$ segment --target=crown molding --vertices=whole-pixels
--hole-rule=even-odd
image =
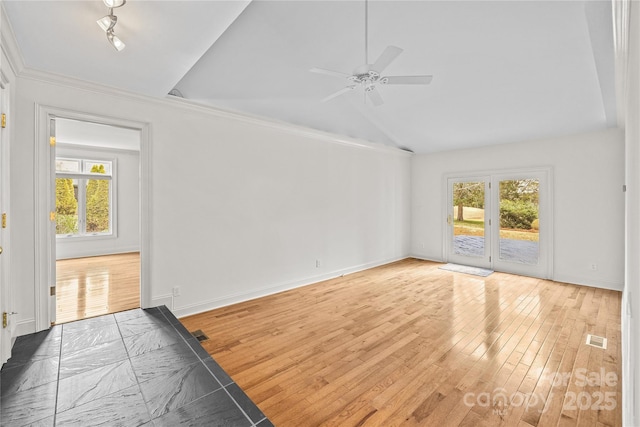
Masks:
[[[613,18],[614,42],[615,78],[617,117],[617,123],[619,128],[624,129],[626,124],[626,106],[628,81],[629,53],[629,42],[631,23],[631,9],[632,5],[630,1],[620,0],[614,0],[611,5]]]
[[[158,98],[131,92],[105,85],[89,82],[75,78],[28,68],[24,68],[18,77],[67,88],[79,89],[101,95],[106,95],[134,101],[199,113],[213,117],[237,121],[252,125],[259,126],[287,133],[337,144],[355,147],[410,157],[413,153],[394,147],[359,139],[352,138],[275,120],[269,118],[231,111],[168,95],[164,98]]]
[[[12,72],[16,76],[23,72],[25,68],[25,64],[11,25],[10,21],[8,20],[6,11],[4,7],[4,3],[0,0],[0,47],[6,59],[7,59]]]
[[[285,122],[260,116],[226,110],[204,104],[199,102],[171,96],[167,96],[164,100],[166,105],[168,105],[206,114],[211,114],[232,120],[238,120],[246,123],[269,128],[279,131],[314,139],[317,139],[337,144],[361,148],[402,155],[410,157],[414,153],[398,148],[361,139],[353,138]]]

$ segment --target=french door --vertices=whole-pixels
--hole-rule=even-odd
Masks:
[[[545,169],[532,170],[487,174],[472,176],[451,176],[447,178],[447,205],[448,212],[446,218],[446,260],[450,262],[536,277],[549,278],[551,254],[550,235],[552,228],[550,187],[549,180],[550,171]]]

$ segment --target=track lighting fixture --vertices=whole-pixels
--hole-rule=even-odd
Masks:
[[[117,17],[113,13],[113,8],[122,7],[126,2],[126,0],[103,0],[105,4],[109,9],[109,14],[98,20],[97,19],[97,23],[100,27],[106,33],[107,39],[110,43],[117,51],[121,51],[125,48],[125,44],[114,34],[114,29],[117,22]]]

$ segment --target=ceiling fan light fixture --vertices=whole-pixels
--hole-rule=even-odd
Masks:
[[[107,38],[111,45],[118,51],[122,51],[125,47],[125,43],[120,40],[113,32],[114,31],[108,31],[107,34]]]
[[[123,6],[126,2],[126,0],[103,0],[104,4],[109,8],[117,8]]]
[[[425,85],[431,82],[433,76],[427,75],[397,76],[383,76],[382,73],[404,50],[395,46],[387,46],[383,52],[373,64],[369,64],[368,47],[368,0],[365,0],[365,26],[364,42],[365,63],[355,68],[351,75],[340,72],[318,68],[313,68],[309,71],[316,73],[346,79],[347,86],[321,100],[321,102],[326,102],[333,99],[354,89],[357,86],[363,88],[365,103],[368,98],[374,106],[381,106],[384,102],[380,93],[377,89],[378,85],[396,85],[400,84],[409,85]]]

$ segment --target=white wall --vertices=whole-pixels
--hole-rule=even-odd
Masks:
[[[57,259],[62,259],[113,254],[140,251],[139,211],[140,201],[139,191],[140,161],[139,152],[127,150],[112,150],[95,147],[89,147],[66,145],[64,140],[59,139],[56,148],[56,156],[97,160],[110,160],[114,162],[115,173],[112,180],[112,186],[115,190],[114,216],[116,224],[116,231],[112,236],[57,238],[56,255]]]
[[[12,206],[18,213],[12,232],[16,239],[13,283],[17,291],[22,334],[34,329],[34,120],[35,103],[70,110],[149,123],[151,131],[151,200],[149,224],[151,233],[149,254],[151,297],[154,304],[167,303],[179,315],[200,311],[406,257],[409,253],[410,153],[384,147],[372,148],[339,141],[316,132],[194,108],[183,107],[173,103],[84,89],[22,76],[18,79],[19,89],[16,101],[16,140],[12,160]],[[181,295],[171,300],[172,287],[180,287]]]
[[[553,250],[554,280],[621,290],[623,283],[624,259],[624,202],[622,188],[624,177],[624,153],[623,134],[619,129],[602,132],[539,141],[499,145],[483,148],[414,156],[412,163],[412,204],[411,253],[418,257],[435,260],[443,260],[443,189],[442,181],[445,174],[475,171],[543,167],[551,167],[553,172],[554,215]],[[589,270],[591,262],[598,265],[598,271]]]

